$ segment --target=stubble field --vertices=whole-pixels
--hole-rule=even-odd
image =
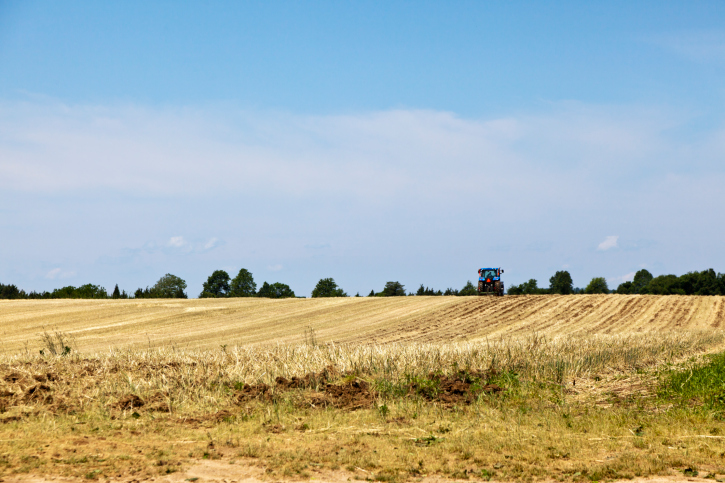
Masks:
[[[299,299],[96,300],[0,301],[0,353],[12,353],[28,348],[35,350],[42,331],[59,330],[73,337],[80,350],[90,352],[112,348],[139,348],[176,346],[180,348],[216,348],[222,345],[250,345],[304,342],[305,332],[312,327],[319,342],[350,343],[443,342],[519,337],[537,333],[551,336],[716,330],[725,326],[725,297],[610,295],[581,295],[574,296],[435,297]]]
[[[8,481],[44,481],[50,479],[120,481],[365,480],[369,481],[510,480],[594,481],[641,477],[724,479],[725,471],[725,357],[716,355],[724,349],[725,297],[590,296],[424,297],[296,300],[227,299],[223,300],[0,301],[0,479]]]

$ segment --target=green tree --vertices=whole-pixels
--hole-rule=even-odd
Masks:
[[[212,297],[227,297],[230,289],[229,283],[230,281],[230,277],[226,271],[222,270],[216,270],[209,276],[207,280],[203,285],[203,290],[199,297],[201,298]]]
[[[477,289],[470,280],[467,283],[458,293],[459,296],[471,296],[478,295],[478,293]]]
[[[653,276],[650,272],[645,269],[640,269],[642,270],[637,271],[634,277],[632,282],[631,293],[638,294],[643,292],[649,283],[653,280]]]
[[[557,271],[549,280],[550,284],[549,293],[567,295],[572,294],[573,290],[573,281],[571,276],[568,271]]]
[[[114,299],[118,299],[121,298],[121,294],[117,283],[112,294],[112,298]]]
[[[521,283],[520,285],[511,285],[508,289],[507,293],[510,295],[524,295],[543,294],[548,292],[547,288],[546,290],[538,287],[538,283],[536,279],[530,279],[529,281]]]
[[[295,297],[295,295],[288,285],[280,283],[269,284],[265,281],[259,291],[257,295],[258,297],[269,298],[290,298]]]
[[[618,294],[631,294],[635,293],[634,291],[633,282],[629,281],[626,281],[621,284],[617,287],[616,292]]]
[[[371,290],[371,291],[368,296],[368,297],[372,297],[376,296],[375,292],[373,291],[375,290]]]
[[[384,288],[382,292],[378,295],[387,297],[394,296],[407,296],[403,285],[399,282],[395,281],[395,282],[391,281],[386,283]]]
[[[24,298],[21,296],[21,292],[16,285],[10,284],[6,285],[0,284],[0,299],[13,299]]]
[[[653,278],[644,288],[641,293],[659,295],[671,295],[676,294],[683,295],[687,294],[680,284],[680,279],[675,275],[671,274],[669,275],[661,275]]]
[[[229,296],[232,297],[251,297],[256,295],[256,290],[257,286],[254,281],[252,273],[242,267],[237,275],[231,282]]]
[[[150,296],[154,298],[189,298],[185,292],[187,285],[184,280],[177,276],[167,273],[159,279],[150,291]]]
[[[605,277],[594,277],[590,282],[585,289],[585,294],[605,294],[609,293],[608,286]]]
[[[336,283],[333,278],[324,278],[319,281],[312,292],[312,298],[325,297],[347,297],[347,295]]]

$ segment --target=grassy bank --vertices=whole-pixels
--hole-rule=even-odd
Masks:
[[[179,478],[198,461],[213,461],[259,469],[261,477],[306,479],[328,470],[362,480],[394,481],[430,476],[465,479],[539,479],[596,480],[689,472],[702,474],[724,474],[725,355],[701,356],[722,347],[723,335],[710,333],[548,339],[534,335],[524,339],[451,344],[319,345],[311,332],[305,345],[222,348],[200,351],[164,349],[83,354],[74,349],[65,355],[61,345],[43,355],[29,354],[0,358],[0,476],[15,474],[62,475],[93,479],[124,478]]]

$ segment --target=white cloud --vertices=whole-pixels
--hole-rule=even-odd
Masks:
[[[589,106],[570,102],[551,105],[548,113],[488,119],[463,119],[452,113],[426,110],[395,110],[347,115],[309,116],[215,110],[211,108],[161,109],[122,107],[69,106],[54,104],[0,103],[0,188],[28,193],[66,193],[107,189],[130,194],[194,196],[243,193],[251,197],[271,195],[289,198],[344,198],[385,207],[394,199],[419,200],[432,206],[442,201],[454,204],[469,203],[478,197],[483,183],[512,199],[546,198],[550,206],[567,206],[573,198],[584,202],[604,190],[603,185],[645,177],[655,178],[664,170],[682,165],[692,169],[692,158],[718,164],[725,147],[724,143],[712,141],[707,148],[714,153],[688,153],[680,159],[666,132],[684,121],[681,115],[656,109]]]
[[[281,264],[277,264],[275,265],[267,266],[267,269],[271,271],[278,271],[282,270],[283,266]]]
[[[180,248],[186,246],[187,244],[183,236],[176,236],[170,238],[166,246]]]
[[[46,274],[46,278],[50,279],[54,279],[61,273],[61,269],[60,268],[56,268],[51,270]]]
[[[214,237],[213,237],[207,241],[203,246],[204,250],[210,250],[217,246],[219,242],[218,238]]]
[[[629,281],[633,281],[634,275],[635,277],[635,272],[631,272],[624,275],[619,276],[606,279],[608,283],[612,283],[618,285],[625,282]]]
[[[54,268],[46,274],[45,278],[52,280],[59,279],[63,279],[72,277],[76,275],[76,271],[64,271],[60,268]]]
[[[599,244],[598,246],[598,250],[605,251],[617,247],[617,244],[619,236],[607,236],[604,241]]]

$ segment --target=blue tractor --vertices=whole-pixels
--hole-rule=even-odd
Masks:
[[[504,272],[504,270],[500,268],[482,268],[478,270],[479,280],[477,290],[479,294],[483,294],[485,295],[492,294],[496,296],[504,296],[504,284],[500,277]]]

